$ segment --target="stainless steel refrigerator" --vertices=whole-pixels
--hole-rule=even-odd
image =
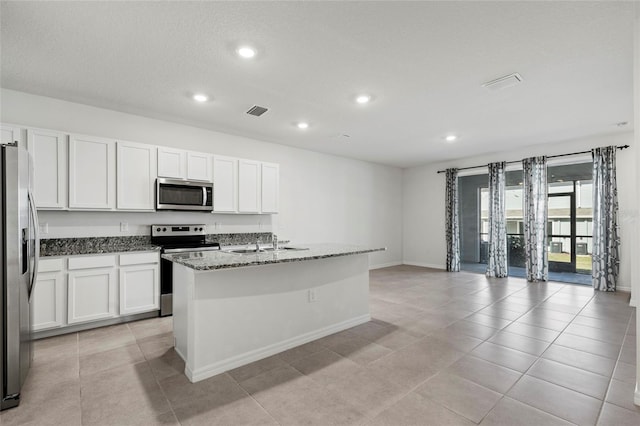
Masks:
[[[26,378],[31,362],[32,355],[31,344],[31,317],[30,306],[36,278],[39,249],[37,214],[30,189],[30,163],[27,151],[16,144],[0,145],[0,171],[1,179],[0,210],[1,214],[0,237],[0,256],[2,280],[0,295],[0,304],[2,311],[0,318],[0,328],[2,343],[0,350],[0,381],[2,388],[0,406],[1,410],[19,405],[21,388]]]

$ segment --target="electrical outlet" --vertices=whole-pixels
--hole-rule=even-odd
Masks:
[[[309,303],[316,302],[317,300],[317,294],[316,289],[309,289],[308,294],[308,299]]]
[[[219,230],[221,227],[221,223],[217,222],[215,222],[214,225],[214,229]]]
[[[258,229],[260,229],[261,231],[262,227],[262,223],[260,220],[258,223]]]
[[[45,235],[49,233],[49,227],[48,222],[47,222],[40,223],[39,228],[39,230],[41,235]]]
[[[129,230],[129,226],[127,222],[121,222],[120,225],[120,231],[123,232],[128,232]]]

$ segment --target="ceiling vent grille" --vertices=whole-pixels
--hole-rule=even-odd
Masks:
[[[249,109],[246,113],[250,115],[252,115],[258,117],[262,115],[266,112],[268,111],[268,109],[260,106],[255,105]]]
[[[485,83],[481,86],[491,91],[496,91],[500,90],[520,84],[523,80],[522,76],[518,73],[514,73]]]

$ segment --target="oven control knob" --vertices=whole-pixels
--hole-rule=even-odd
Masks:
[[[166,226],[165,228],[162,229],[164,233],[165,232],[167,231],[167,230]]]
[[[162,231],[160,230],[162,229],[158,227],[156,230],[158,232]]]
[[[202,226],[201,228],[199,228],[200,231],[204,231],[203,230]]]

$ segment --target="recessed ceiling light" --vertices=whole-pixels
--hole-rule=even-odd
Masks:
[[[299,129],[307,129],[309,126],[309,124],[305,122],[300,122],[296,124]]]
[[[371,99],[371,96],[366,94],[361,94],[356,97],[356,102],[360,104],[364,104],[368,103]]]
[[[243,58],[249,59],[252,58],[256,55],[256,51],[254,48],[247,46],[242,46],[237,49],[237,54]]]
[[[193,97],[194,100],[198,102],[204,102],[208,101],[209,97],[207,95],[203,94],[194,94]]]
[[[446,141],[449,142],[455,142],[453,141],[457,140],[457,136],[455,135],[447,135],[445,138]]]

